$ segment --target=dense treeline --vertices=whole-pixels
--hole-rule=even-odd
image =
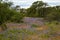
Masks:
[[[49,6],[50,5],[42,1],[36,1],[36,2],[32,3],[32,5],[30,6],[30,8],[24,9],[24,8],[20,8],[20,6],[11,7],[12,6],[12,3],[11,2],[4,2],[4,1],[2,1],[2,0],[0,1],[0,25],[1,25],[9,21],[9,22],[22,22],[21,20],[22,20],[23,17],[38,17],[41,18],[41,17],[49,21],[60,21],[60,6],[53,6],[53,7]],[[8,27],[4,27],[4,26],[2,27],[4,29]],[[5,25],[6,26],[6,25]]]
[[[23,14],[19,12],[16,11],[17,8],[14,9],[10,6],[12,6],[12,3],[10,2],[5,2],[2,0],[0,2],[0,26],[1,26],[3,30],[4,30],[8,27],[4,24],[9,21],[10,22],[21,22],[22,17],[23,19]]]
[[[41,17],[46,19],[50,21],[55,20],[60,20],[60,6],[54,6],[52,7],[48,5],[48,4],[41,1],[37,1],[33,3],[30,8],[27,9],[27,16],[32,17]]]

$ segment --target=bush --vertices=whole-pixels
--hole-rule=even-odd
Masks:
[[[32,24],[31,27],[40,27],[38,25],[34,24]]]
[[[23,17],[24,17],[22,13],[16,12],[14,16],[13,15],[11,20],[12,22],[16,22],[17,23],[22,22]]]

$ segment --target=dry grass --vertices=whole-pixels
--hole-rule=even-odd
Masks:
[[[41,31],[49,29],[48,28],[48,26],[41,26],[34,29],[38,30],[42,30]]]

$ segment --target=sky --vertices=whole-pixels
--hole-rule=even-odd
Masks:
[[[60,0],[8,0],[12,2],[13,2],[14,6],[17,5],[18,5],[22,8],[29,8],[32,4],[33,2],[38,1],[42,1],[47,3],[52,6],[59,5],[60,5]]]

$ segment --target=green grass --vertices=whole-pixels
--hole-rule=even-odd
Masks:
[[[33,24],[30,26],[33,28],[39,27],[39,25]]]
[[[59,31],[60,33],[60,22],[57,22],[56,21],[52,22],[48,23],[50,22],[46,22],[46,24],[48,27],[49,32],[47,33],[50,35],[54,35],[54,36],[58,34]]]
[[[38,36],[37,40],[39,38],[42,38],[42,40],[44,39],[47,39],[51,37],[53,37],[51,35],[54,35],[55,38],[55,35],[54,34],[56,34],[59,31],[60,32],[60,24],[56,24],[56,22],[51,22],[51,23],[48,23],[47,21],[45,25],[47,25],[48,26],[48,29],[47,30],[49,31],[47,33],[43,33],[43,31],[37,31],[37,30],[33,31],[29,29],[12,29],[12,30],[9,29],[9,30],[7,30],[6,32],[0,34],[0,40],[33,40],[31,37],[31,36],[35,37],[35,36]],[[38,25],[32,24],[32,27],[34,27],[31,29],[39,27]],[[39,34],[40,32],[41,34]],[[59,38],[58,40],[60,40]],[[41,32],[42,32],[42,33]]]
[[[23,29],[19,30],[9,30],[2,34],[0,34],[0,40],[21,40],[25,37],[28,37],[26,36],[37,34],[34,32],[26,29]]]

